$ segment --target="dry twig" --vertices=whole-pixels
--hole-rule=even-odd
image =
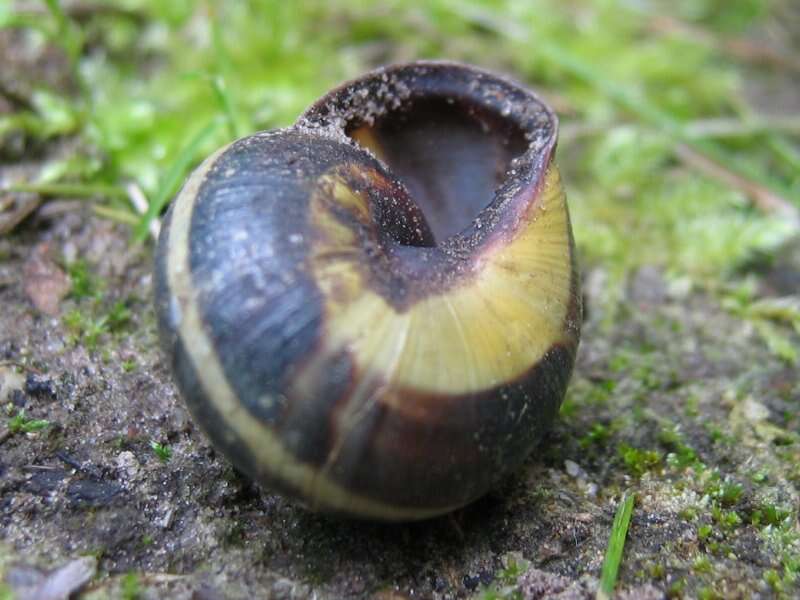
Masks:
[[[800,228],[800,211],[785,199],[757,183],[731,171],[714,160],[685,144],[677,144],[675,152],[677,157],[686,164],[710,177],[733,187],[740,189],[750,198],[754,205],[764,212],[785,218],[795,226]]]

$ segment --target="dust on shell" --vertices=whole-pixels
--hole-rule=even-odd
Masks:
[[[526,177],[502,185],[479,233],[458,253],[424,246],[424,234],[412,208],[402,206],[397,218],[408,223],[408,236],[420,235],[421,245],[403,246],[370,229],[376,200],[357,186],[330,184],[343,165],[362,165],[391,180],[384,164],[355,145],[300,127],[246,138],[208,160],[187,182],[171,211],[169,227],[160,240],[157,303],[166,348],[176,365],[178,382],[190,408],[216,444],[253,477],[321,509],[370,518],[404,520],[430,517],[470,502],[527,455],[557,412],[569,377],[578,340],[579,303],[568,214],[557,170],[550,163],[553,139],[544,144],[546,153],[521,170]],[[406,293],[404,302],[375,283],[374,266],[381,255],[409,289],[424,289],[424,293]],[[436,269],[417,269],[413,252],[441,253],[443,266],[459,264],[445,285],[434,285]],[[345,216],[330,207],[331,189],[347,207]]]

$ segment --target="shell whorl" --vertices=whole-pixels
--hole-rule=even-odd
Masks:
[[[579,338],[580,304],[569,215],[558,171],[552,161],[558,124],[553,113],[529,91],[494,75],[449,63],[418,63],[376,71],[336,89],[314,105],[290,128],[244,137],[211,156],[190,176],[170,209],[158,247],[156,296],[162,341],[187,404],[214,442],[246,473],[318,509],[375,519],[410,520],[441,514],[470,502],[523,461],[556,415],[570,375]],[[435,174],[458,168],[451,155],[467,165],[443,192]],[[425,164],[414,170],[414,154]]]

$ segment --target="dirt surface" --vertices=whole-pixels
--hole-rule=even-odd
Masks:
[[[781,567],[781,557],[748,518],[765,499],[783,506],[797,506],[797,404],[800,399],[799,371],[772,356],[751,326],[724,311],[716,300],[670,285],[656,269],[644,269],[631,278],[624,304],[611,326],[604,323],[602,270],[586,273],[588,316],[577,370],[562,420],[522,471],[484,499],[449,517],[402,527],[338,521],[310,513],[251,485],[211,448],[183,409],[158,350],[151,294],[150,250],[130,247],[125,230],[80,210],[33,222],[0,243],[3,283],[0,293],[0,355],[5,373],[19,373],[3,402],[51,425],[35,433],[10,435],[0,448],[0,521],[6,570],[33,565],[50,570],[87,553],[98,558],[98,573],[89,591],[116,596],[133,580],[141,597],[244,598],[266,595],[283,598],[468,597],[521,571],[523,596],[589,597],[594,591],[619,493],[631,486],[638,496],[621,576],[622,587],[634,595],[660,595],[683,579],[694,595],[708,581],[725,582],[721,593],[728,598],[769,592],[763,573]],[[60,305],[62,317],[50,317],[35,308],[25,291],[25,266],[44,244],[56,258],[82,256],[103,298],[67,298]],[[710,534],[725,540],[726,552],[715,555],[698,536],[698,524],[713,523],[708,492],[687,468],[669,466],[663,458],[677,443],[662,434],[673,427],[706,466],[700,478],[713,471],[742,483],[743,491],[726,509],[737,509],[744,525]],[[130,317],[120,330],[102,333],[91,351],[64,322],[63,315],[78,310],[92,314],[122,299]],[[620,458],[619,445],[659,450],[661,458],[640,466]],[[800,273],[797,251],[763,277],[765,294],[773,278]],[[169,447],[172,456],[163,461],[151,447],[152,440]],[[698,556],[708,557],[710,574],[697,569]],[[751,474],[767,472],[767,482],[756,486]]]

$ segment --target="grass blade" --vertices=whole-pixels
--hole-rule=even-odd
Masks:
[[[100,205],[96,205],[92,207],[94,213],[104,218],[121,223],[134,226],[138,224],[139,220],[137,215],[127,210],[122,210]]]
[[[625,542],[634,504],[635,496],[632,492],[626,491],[623,495],[618,507],[612,527],[611,533],[602,569],[600,583],[596,596],[596,600],[609,600],[612,596],[616,582]]]
[[[202,72],[191,72],[184,75],[188,79],[199,79],[207,82],[225,120],[228,130],[228,134],[231,140],[239,139],[245,135],[246,131],[240,124],[241,121],[235,108],[235,104],[229,89],[223,76],[219,74],[214,74],[204,71]]]
[[[68,55],[74,75],[79,75],[78,63],[82,50],[84,40],[80,29],[74,25],[63,9],[60,0],[45,0],[45,3],[56,24],[56,31],[54,36],[52,36],[52,41],[61,45]]]
[[[217,130],[223,121],[216,117],[197,133],[189,142],[178,155],[166,173],[158,189],[149,204],[148,209],[139,222],[134,231],[133,243],[141,243],[148,234],[150,223],[157,218],[184,177],[200,148]]]
[[[78,199],[101,197],[120,199],[126,199],[127,195],[124,189],[118,187],[100,184],[56,183],[27,184],[22,183],[10,185],[7,189],[12,192],[29,193],[34,193],[41,196],[52,197],[60,197]]]
[[[234,108],[234,104],[224,80],[220,75],[210,77],[210,82],[214,93],[226,118],[229,136],[233,139],[237,139],[243,137],[244,133],[238,125],[239,122]]]

